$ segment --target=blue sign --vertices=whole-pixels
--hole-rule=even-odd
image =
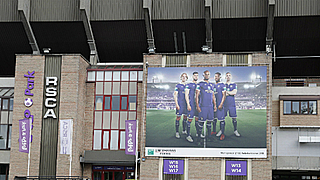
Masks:
[[[124,170],[124,167],[122,166],[104,166],[104,170]]]
[[[184,160],[164,160],[163,173],[166,174],[184,174]]]
[[[125,167],[125,170],[135,170],[135,167],[131,166],[129,167]]]
[[[246,176],[247,174],[247,161],[226,161],[226,175],[227,175],[234,176],[232,175],[241,176]]]
[[[103,166],[93,166],[93,169],[96,170],[102,170],[103,168]]]

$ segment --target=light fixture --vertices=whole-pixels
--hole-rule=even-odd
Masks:
[[[155,53],[155,49],[157,48],[154,47],[150,47],[148,48],[149,54],[154,54]]]
[[[43,53],[47,54],[50,53],[51,48],[43,48]]]
[[[203,52],[208,52],[210,48],[209,46],[205,45],[204,45],[201,47]]]

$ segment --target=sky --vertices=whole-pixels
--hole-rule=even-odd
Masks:
[[[199,78],[198,83],[203,79],[202,73],[208,69],[210,73],[210,77],[209,81],[214,82],[214,73],[220,72],[222,77],[220,81],[225,82],[226,73],[229,72],[232,74],[232,82],[252,82],[253,79],[256,82],[260,81],[260,77],[262,82],[266,82],[267,78],[267,66],[257,66],[251,67],[245,66],[247,67],[174,67],[158,68],[154,68],[148,67],[148,83],[153,83],[153,79],[155,83],[161,82],[164,83],[175,83],[180,82],[180,75],[183,73],[187,73],[189,78],[188,77],[188,82],[192,81],[192,75],[196,70],[199,74]]]

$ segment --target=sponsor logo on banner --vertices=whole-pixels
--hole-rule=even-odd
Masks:
[[[126,134],[125,149],[125,153],[129,155],[135,155],[136,151],[136,120],[126,120],[126,128],[125,130]]]

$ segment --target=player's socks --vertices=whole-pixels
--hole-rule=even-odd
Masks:
[[[186,131],[187,122],[187,118],[184,118],[183,121],[183,131]]]
[[[223,134],[224,134],[225,126],[225,121],[223,120],[221,121],[220,122],[220,129],[222,133]]]
[[[188,119],[187,124],[187,135],[190,136],[191,135],[190,132],[190,128],[192,120],[193,119]]]
[[[215,132],[216,134],[216,127],[217,119],[214,119],[212,125],[213,123],[212,128],[213,135]]]
[[[234,131],[238,130],[237,129],[237,122],[236,118],[233,118],[232,120],[234,128]]]
[[[198,133],[198,129],[199,127],[198,122],[199,124],[198,119],[196,116],[195,121],[195,125],[197,135]]]
[[[211,135],[211,121],[208,121],[207,124],[207,129],[208,131],[207,132],[210,137]]]
[[[176,132],[179,132],[179,120],[176,120],[175,126],[176,128]]]
[[[198,133],[200,137],[201,136],[204,123],[205,122],[200,122],[198,123],[199,125]]]

